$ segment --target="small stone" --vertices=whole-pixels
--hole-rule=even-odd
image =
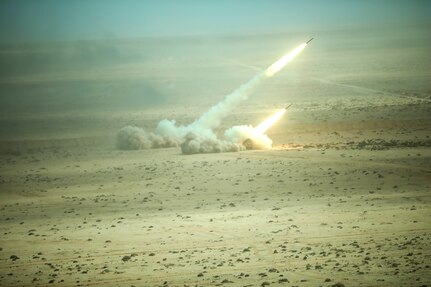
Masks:
[[[123,256],[122,261],[125,262],[129,261],[131,258],[130,256]]]
[[[19,257],[15,255],[11,255],[10,258],[12,261],[17,261],[15,260],[21,259]]]

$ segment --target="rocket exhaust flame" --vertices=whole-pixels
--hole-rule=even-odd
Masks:
[[[260,134],[262,134],[264,133],[271,127],[285,114],[286,110],[287,109],[282,109],[270,117],[265,120],[256,127],[255,126],[255,131]]]
[[[276,123],[286,112],[292,105],[293,104],[289,104],[289,105],[279,111],[270,117],[265,120],[256,127],[254,129],[256,133],[262,134],[264,133]]]
[[[307,43],[303,43],[274,63],[266,69],[265,73],[266,77],[271,77],[278,72],[288,63],[298,55],[307,45]]]

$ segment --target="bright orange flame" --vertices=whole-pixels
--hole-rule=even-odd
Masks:
[[[263,134],[264,133],[271,127],[285,114],[286,110],[286,109],[283,108],[283,109],[279,111],[270,117],[265,120],[256,127],[254,129],[255,132],[259,134]]]
[[[307,45],[306,43],[303,43],[274,63],[270,66],[269,66],[265,72],[266,77],[271,77],[279,71],[288,63],[300,53]]]

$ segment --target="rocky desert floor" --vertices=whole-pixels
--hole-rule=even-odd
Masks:
[[[421,141],[410,141],[394,136],[392,140],[360,136],[361,142],[349,135],[373,133],[366,125],[351,125],[347,132],[340,123],[334,127],[309,124],[296,134],[297,142],[275,145],[273,150],[185,156],[177,148],[136,151],[117,151],[111,146],[68,148],[41,148],[37,151],[1,155],[1,180],[2,192],[1,219],[1,281],[8,286],[42,286],[51,283],[64,286],[91,285],[176,286],[270,286],[331,286],[338,282],[348,286],[420,286],[429,284],[431,259],[430,230],[431,153],[427,136]],[[414,128],[429,135],[429,118],[426,126],[419,120]],[[394,133],[403,131],[402,127],[391,128]],[[312,138],[316,141],[305,144],[305,138]],[[314,134],[321,129],[321,139]],[[397,119],[391,126],[400,125]]]

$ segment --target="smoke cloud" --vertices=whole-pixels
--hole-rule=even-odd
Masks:
[[[256,86],[265,79],[273,76],[302,51],[307,44],[303,43],[271,65],[265,71],[261,72],[227,96],[220,102],[212,107],[204,114],[189,125],[185,126],[178,126],[174,120],[165,119],[159,122],[154,133],[149,133],[139,127],[127,126],[120,129],[117,135],[117,147],[120,149],[143,149],[169,147],[174,147],[180,145],[183,154],[227,152],[232,152],[247,149],[270,149],[272,145],[272,140],[267,137],[264,133],[271,125],[281,117],[285,110],[276,114],[255,128],[247,125],[235,126],[227,130],[224,135],[226,140],[219,140],[213,131],[220,126],[222,120],[231,113],[234,108],[238,106],[241,102],[245,101]]]
[[[138,127],[132,126],[126,126],[121,128],[117,134],[117,148],[124,150],[135,150],[142,149],[159,148],[174,147],[178,147],[179,144],[180,143],[173,138],[169,137],[165,137],[152,133],[148,133],[143,129]]]
[[[252,90],[267,76],[263,73],[260,73],[232,93],[226,96],[224,100],[215,105],[199,118],[189,125],[185,126],[180,126],[176,125],[176,121],[165,119],[159,122],[154,133],[147,132],[141,128],[132,126],[127,126],[120,129],[117,135],[117,148],[126,150],[171,147],[175,147],[181,144],[181,149],[184,154],[227,152],[241,151],[245,149],[240,142],[226,141],[218,139],[213,130],[220,126],[222,119],[229,115],[236,106],[247,99]]]
[[[181,145],[181,149],[183,154],[209,153],[232,152],[237,152],[246,149],[242,144],[220,140],[214,137],[202,137],[191,132],[186,135],[184,142]]]

